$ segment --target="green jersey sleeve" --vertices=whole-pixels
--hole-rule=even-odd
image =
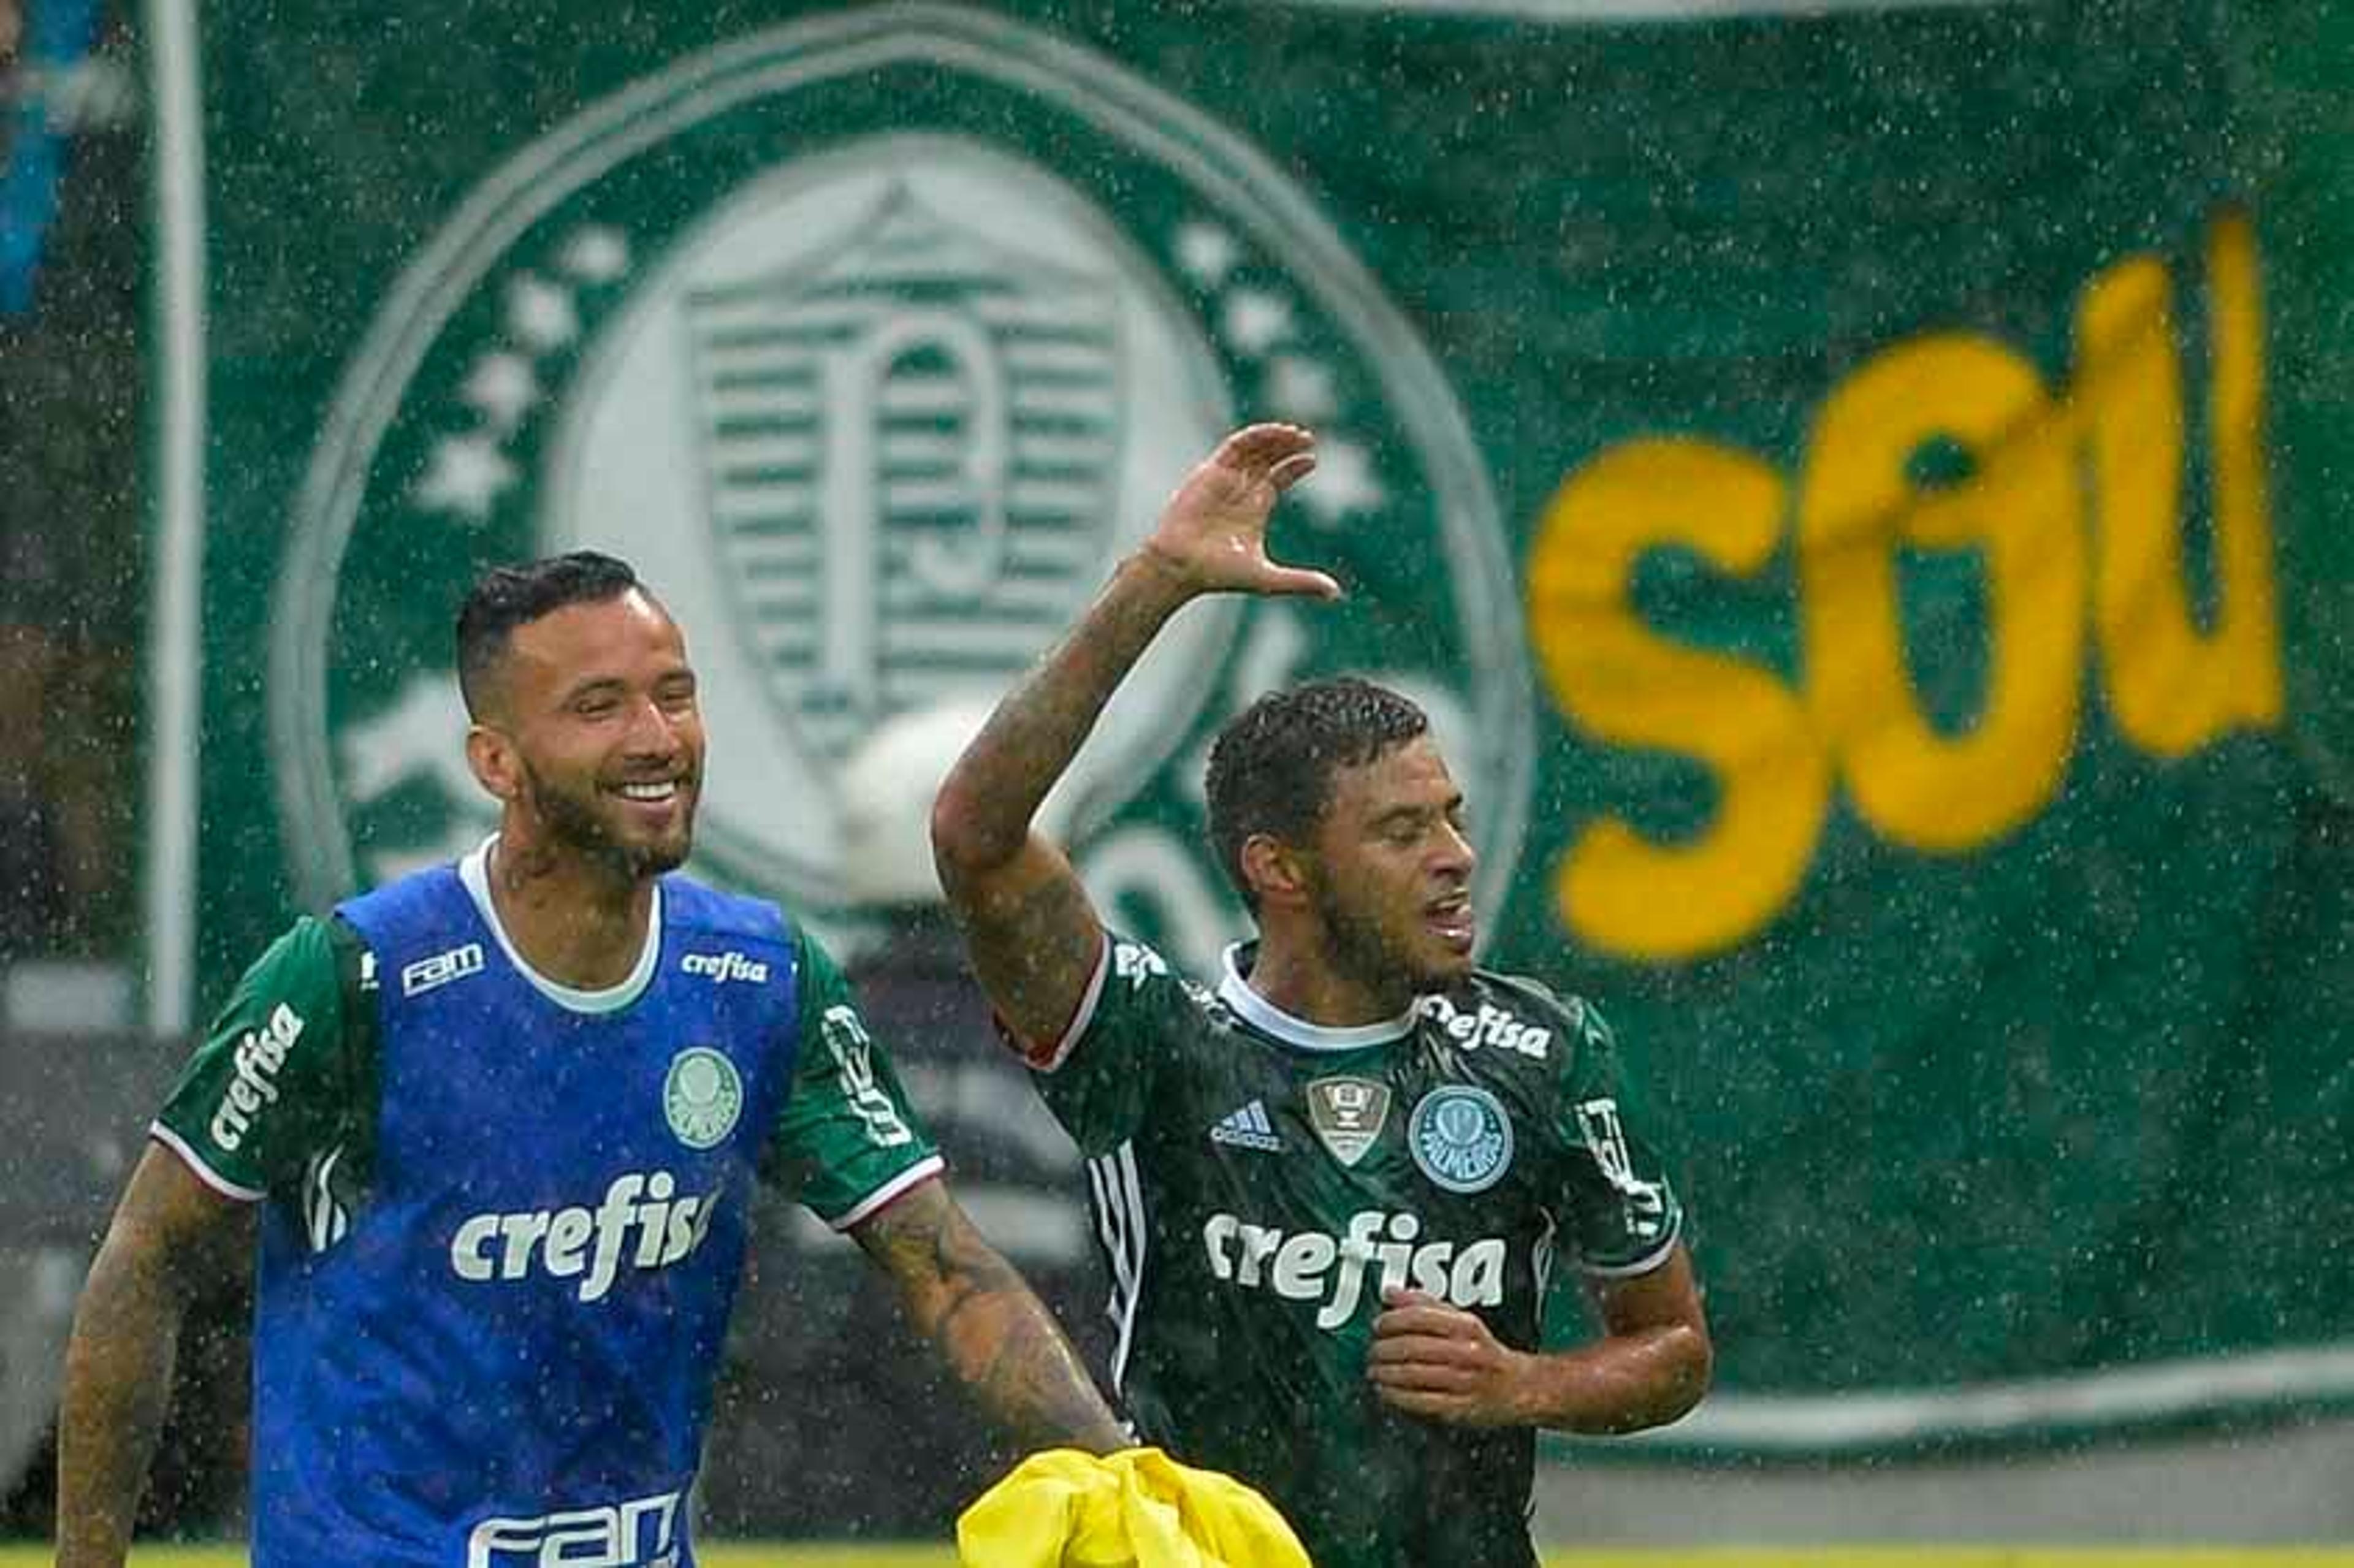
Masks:
[[[796,930],[799,1040],[792,1088],[774,1131],[770,1175],[778,1184],[836,1230],[853,1227],[915,1184],[943,1171],[944,1161],[910,1105],[885,1053],[867,1030],[845,977],[814,938]]]
[[[349,1088],[345,1039],[344,974],[366,960],[357,936],[339,924],[305,916],[277,940],[247,971],[185,1067],[150,1130],[210,1186],[232,1198],[254,1202],[294,1187],[310,1158],[332,1146],[345,1118]]]
[[[1638,1096],[1624,1067],[1614,1034],[1605,1020],[1590,1006],[1574,1000],[1564,1004],[1570,1017],[1563,1034],[1573,1044],[1553,1132],[1564,1157],[1556,1224],[1579,1266],[1591,1275],[1630,1277],[1665,1263],[1682,1229],[1682,1210],[1649,1130]]]
[[[1155,950],[1142,943],[1108,931],[1097,969],[1064,1038],[1048,1050],[1025,1055],[1045,1104],[1087,1158],[1106,1153],[1135,1135],[1144,1121],[1161,1068],[1199,1031],[1201,1016],[1214,1001],[1204,987],[1176,973]]]

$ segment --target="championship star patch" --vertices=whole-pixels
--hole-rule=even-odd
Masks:
[[[1353,1168],[1376,1140],[1385,1123],[1391,1099],[1389,1086],[1369,1079],[1344,1075],[1312,1080],[1306,1088],[1310,1126],[1328,1151],[1345,1167]]]

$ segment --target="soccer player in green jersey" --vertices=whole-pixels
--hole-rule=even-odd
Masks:
[[[945,779],[932,816],[936,860],[981,982],[1050,1106],[1087,1157],[1119,1332],[1112,1374],[1141,1436],[1182,1459],[1248,1479],[1281,1507],[1320,1568],[1493,1568],[1535,1563],[1528,1531],[1535,1428],[1621,1434],[1677,1419],[1702,1395],[1712,1352],[1674,1194],[1630,1097],[1609,1030],[1592,1008],[1532,980],[1478,969],[1463,800],[1417,707],[1362,680],[1322,682],[1260,699],[1221,733],[1208,766],[1209,832],[1258,929],[1209,987],[1177,974],[1145,945],[1106,931],[1067,859],[1032,822],[1121,681],[1170,617],[1196,597],[1222,591],[1337,598],[1331,577],[1269,561],[1264,533],[1277,498],[1314,467],[1312,437],[1289,426],[1258,425],[1233,434],[1177,490],[1147,543],[1121,564],[1072,632],[999,706]],[[1603,1332],[1574,1349],[1539,1342],[1547,1267],[1555,1256],[1584,1272]]]

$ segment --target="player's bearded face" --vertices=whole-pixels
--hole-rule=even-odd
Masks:
[[[705,737],[693,674],[677,626],[651,599],[633,593],[607,604],[567,607],[518,631],[518,652],[540,656],[546,678],[532,683],[549,699],[516,736],[525,807],[548,846],[577,853],[634,879],[673,870],[688,858],[705,758]]]
[[[659,874],[683,865],[691,850],[694,790],[686,786],[684,803],[663,821],[647,822],[631,820],[633,807],[617,802],[615,784],[600,778],[576,779],[558,769],[544,771],[526,758],[523,767],[546,839],[552,844],[608,864],[631,878]]]
[[[1475,928],[1469,894],[1476,855],[1464,834],[1461,800],[1433,743],[1425,736],[1336,776],[1331,801],[1319,827],[1308,887],[1323,933],[1328,958],[1341,972],[1376,994],[1395,995],[1399,1001],[1451,985],[1471,969]]]

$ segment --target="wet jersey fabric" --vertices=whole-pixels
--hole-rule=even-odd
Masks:
[[[507,1566],[557,1561],[683,1568],[694,1562],[685,1511],[730,1309],[744,1262],[752,1182],[780,1181],[832,1224],[850,1225],[941,1167],[828,959],[773,907],[670,876],[659,883],[652,936],[633,976],[607,992],[572,991],[529,970],[496,925],[480,853],[344,904],[333,921],[302,920],[249,970],[159,1117],[154,1132],[217,1190],[264,1203],[254,1333],[253,1563]]]
[[[1388,1023],[1323,1028],[1283,1013],[1247,987],[1249,948],[1232,949],[1215,992],[1172,970],[1148,946],[1113,937],[1066,1039],[1030,1056],[1043,1096],[1087,1157],[1092,1199],[1112,1282],[1117,1384],[1141,1435],[1188,1463],[1226,1471],[1264,1490],[1296,1528],[1319,1568],[1487,1568],[1535,1562],[1527,1530],[1535,1439],[1529,1430],[1470,1431],[1390,1411],[1367,1382],[1367,1350],[1384,1287],[1416,1287],[1479,1314],[1505,1344],[1538,1348],[1545,1278],[1553,1260],[1599,1275],[1636,1276],[1666,1262],[1681,1233],[1682,1212],[1624,1081],[1609,1029],[1593,1009],[1530,980],[1482,971]]]

